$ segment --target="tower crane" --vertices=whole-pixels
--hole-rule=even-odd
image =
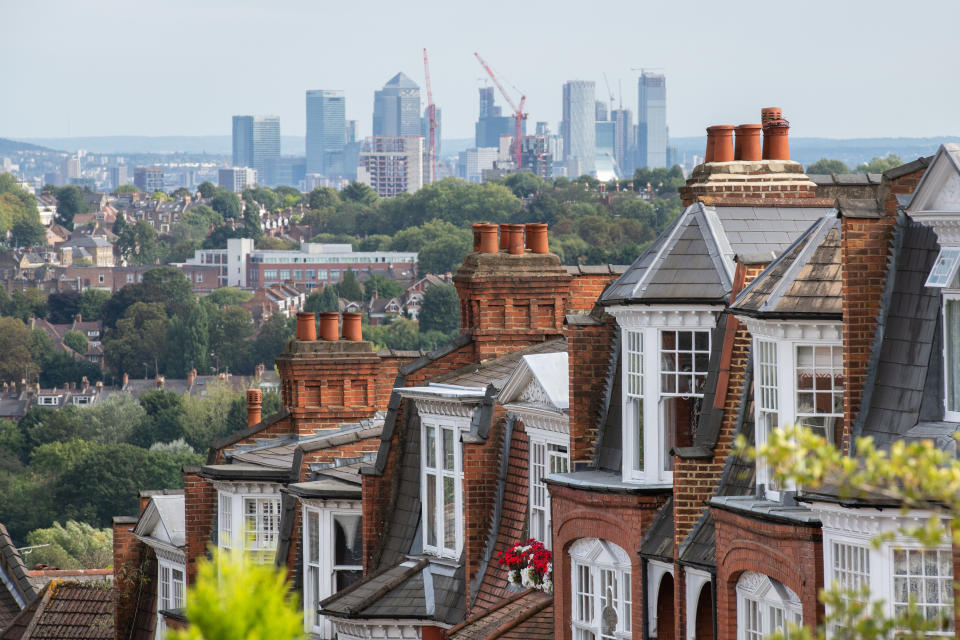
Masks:
[[[522,154],[521,150],[522,124],[529,114],[523,113],[526,97],[522,94],[518,107],[513,101],[509,95],[504,89],[491,68],[476,51],[474,55],[485,70],[505,100],[513,111],[515,120],[515,134],[512,147],[512,153],[518,172],[522,167]]]
[[[613,120],[614,102],[615,97],[608,80],[605,72],[603,72],[603,76],[609,97],[609,115],[611,120]]]
[[[436,141],[436,130],[437,126],[436,115],[436,107],[433,101],[429,70],[429,65],[427,51],[424,47],[423,52],[428,108],[429,134],[428,145],[429,170],[430,172],[429,180],[431,183],[435,181],[437,176]]]

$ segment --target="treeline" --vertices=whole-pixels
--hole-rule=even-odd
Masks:
[[[45,236],[45,231],[40,221],[39,212],[36,199],[33,195],[20,187],[13,175],[0,172],[0,238],[6,238],[8,243],[18,246],[31,246],[43,243]]]
[[[67,406],[58,410],[35,406],[17,423],[0,419],[0,515],[15,539],[22,542],[28,531],[50,526],[55,521],[77,520],[99,527],[108,526],[113,515],[136,513],[138,490],[182,487],[182,465],[202,463],[207,446],[214,440],[247,426],[245,396],[221,380],[206,384],[205,393],[185,396],[164,390],[148,391],[138,399],[125,392],[113,393],[90,407]],[[280,411],[280,397],[273,392],[264,395],[264,416]]]

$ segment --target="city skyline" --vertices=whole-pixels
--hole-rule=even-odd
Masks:
[[[756,104],[780,104],[803,124],[796,135],[825,137],[936,136],[957,133],[947,106],[960,100],[960,88],[943,81],[938,66],[917,64],[915,59],[956,59],[958,47],[948,28],[960,18],[960,6],[951,1],[920,2],[931,11],[912,11],[891,21],[893,2],[810,3],[792,14],[789,29],[775,28],[766,21],[762,2],[743,2],[734,9],[699,2],[690,7],[622,5],[618,19],[589,30],[568,18],[575,5],[561,3],[549,9],[496,2],[471,19],[469,32],[449,26],[459,24],[455,8],[383,5],[372,23],[361,6],[322,7],[326,22],[353,26],[330,30],[322,40],[309,36],[322,8],[299,1],[263,9],[250,3],[199,2],[173,2],[143,23],[142,10],[111,0],[97,0],[78,8],[68,3],[9,3],[0,54],[17,62],[8,73],[7,88],[22,98],[0,104],[0,135],[12,138],[111,135],[206,135],[229,132],[229,116],[238,113],[269,113],[281,116],[286,134],[305,134],[304,91],[318,87],[343,88],[348,104],[347,118],[360,121],[360,137],[371,134],[373,92],[399,70],[423,87],[422,46],[430,50],[435,100],[445,112],[448,138],[471,138],[478,113],[477,92],[483,73],[470,54],[480,50],[512,93],[515,86],[525,94],[531,121],[560,122],[562,83],[578,79],[596,81],[599,97],[604,97],[603,73],[608,76],[613,94],[623,93],[623,106],[635,112],[636,67],[660,68],[670,78],[668,126],[673,137],[700,135],[708,124],[752,121]],[[501,38],[497,15],[515,11],[514,21],[534,24],[556,44],[576,39],[577,47],[554,46],[547,65],[531,43]],[[215,75],[206,72],[231,44],[245,39],[260,39],[262,52],[245,67]],[[96,100],[91,93],[107,87],[114,95],[143,91],[146,79],[134,71],[150,61],[152,94],[134,110]],[[110,39],[88,41],[80,72],[64,66],[71,33],[95,33],[97,27],[111,31]],[[169,36],[183,22],[205,25],[185,46],[170,46]],[[13,24],[44,24],[45,46],[38,48],[29,39],[30,29],[13,29]],[[909,78],[911,91],[893,90],[891,78]],[[97,61],[109,54],[111,73],[100,75]],[[700,104],[707,95],[712,105],[707,122]],[[194,99],[186,100],[177,88],[188,86]],[[397,29],[405,29],[401,44],[394,35]],[[732,37],[745,29],[751,38]],[[904,116],[924,111],[922,119]]]

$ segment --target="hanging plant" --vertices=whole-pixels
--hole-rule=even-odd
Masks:
[[[553,591],[552,572],[552,553],[540,542],[532,538],[523,543],[516,543],[504,551],[500,552],[497,556],[498,563],[508,571],[508,578],[511,584],[523,587],[536,589],[549,593]]]

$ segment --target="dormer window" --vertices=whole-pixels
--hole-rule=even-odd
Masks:
[[[945,386],[944,400],[945,420],[960,422],[960,286],[957,282],[957,274],[960,267],[960,248],[954,247],[942,247],[924,286],[943,289],[944,382]]]
[[[625,481],[652,484],[668,484],[672,482],[673,460],[672,449],[677,446],[686,446],[698,413],[704,383],[708,372],[711,344],[711,330],[715,322],[715,311],[708,308],[685,310],[623,310],[611,309],[622,329],[623,449],[623,477]]]
[[[748,320],[748,328],[754,336],[754,394],[756,418],[756,443],[758,447],[766,444],[773,429],[787,424],[796,423],[817,433],[833,443],[837,443],[843,418],[843,368],[839,326],[834,324],[784,323]],[[768,499],[779,499],[780,487],[776,486],[771,469],[761,461],[757,463],[757,484],[765,488]]]

